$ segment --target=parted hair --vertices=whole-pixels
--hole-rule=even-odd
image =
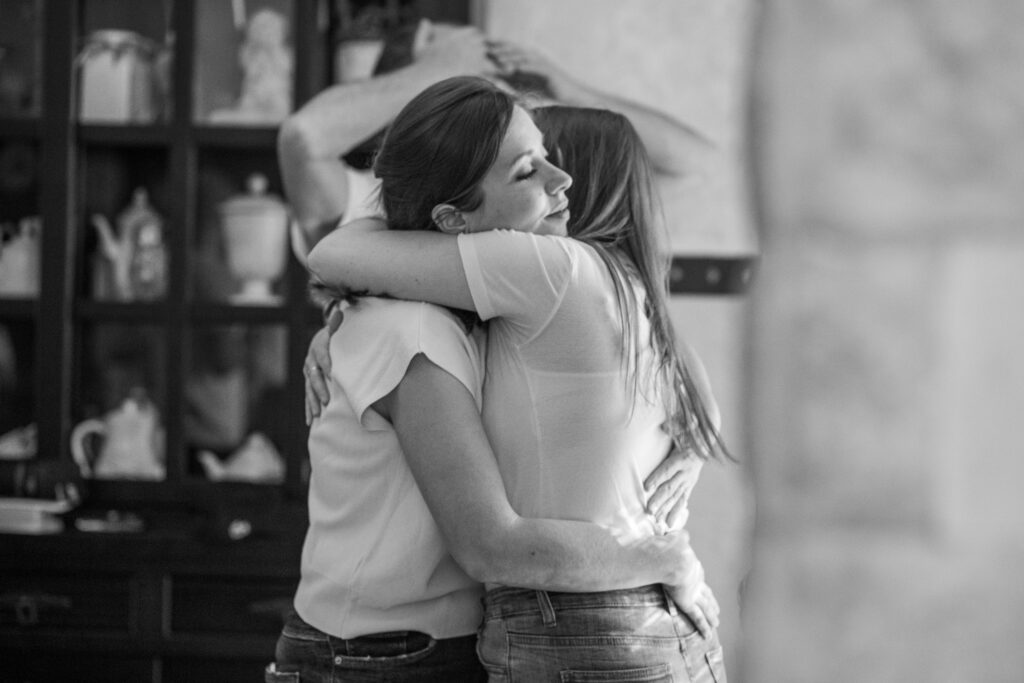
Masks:
[[[425,89],[405,106],[388,129],[373,164],[374,174],[379,178],[381,206],[391,229],[435,229],[431,212],[436,205],[446,203],[459,210],[471,211],[479,207],[483,200],[481,182],[497,158],[511,119],[516,100],[485,79],[476,77],[454,77],[439,82]]]

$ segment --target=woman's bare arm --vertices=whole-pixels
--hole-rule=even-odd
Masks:
[[[412,361],[402,383],[376,407],[386,413],[395,428],[416,480],[446,539],[453,556],[473,577],[486,582],[555,590],[594,591],[658,583],[681,583],[693,567],[683,566],[690,547],[686,534],[672,534],[623,545],[604,527],[579,521],[528,519],[519,516],[511,506],[472,396],[462,383],[421,354]]]
[[[384,223],[374,219],[363,219],[352,222],[324,237],[310,252],[307,265],[315,280],[331,285],[338,285],[349,291],[362,291],[401,299],[421,301],[468,310],[475,310],[455,235],[418,230],[398,231],[379,229]]]

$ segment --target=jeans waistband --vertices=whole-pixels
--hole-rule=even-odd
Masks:
[[[418,652],[436,642],[429,634],[416,631],[398,631],[375,633],[347,639],[337,637],[323,632],[306,622],[293,610],[288,614],[283,631],[284,635],[294,639],[329,643],[336,652],[352,656],[393,656]]]
[[[598,592],[559,592],[507,587],[496,588],[486,592],[484,599],[485,617],[496,617],[533,612],[545,612],[548,608],[561,609],[578,609],[582,608],[658,606],[673,610],[674,606],[660,583],[635,588]]]

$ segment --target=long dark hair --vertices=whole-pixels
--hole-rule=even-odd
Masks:
[[[510,121],[515,103],[512,97],[484,79],[476,77],[456,77],[441,81],[425,89],[405,106],[388,129],[373,164],[373,171],[380,180],[380,198],[383,211],[392,229],[437,229],[430,215],[437,204],[446,203],[461,211],[471,211],[479,207],[483,200],[481,181],[496,160]]]
[[[636,316],[644,315],[650,324],[650,344],[656,353],[654,371],[668,405],[667,430],[678,448],[693,442],[702,457],[714,456],[733,459],[712,422],[693,379],[677,349],[675,334],[667,308],[669,258],[659,246],[656,228],[662,224],[653,184],[653,172],[645,147],[629,120],[619,113],[597,109],[555,106],[533,110],[534,118],[557,165],[575,179],[568,195],[570,213],[569,236],[594,246],[612,275],[621,324],[623,359],[634,396],[641,386],[640,350],[644,346]],[[632,283],[639,283],[645,295],[641,302]]]
[[[482,181],[497,158],[516,104],[513,97],[483,78],[466,76],[449,78],[429,86],[405,105],[388,128],[372,165],[373,171],[380,181],[379,201],[389,228],[399,230],[439,230],[431,217],[435,205],[446,203],[461,211],[475,211],[483,202]],[[350,299],[361,293],[343,292],[331,286],[313,281],[309,287],[315,300],[321,301],[326,297]],[[469,328],[480,321],[474,312],[448,308]]]

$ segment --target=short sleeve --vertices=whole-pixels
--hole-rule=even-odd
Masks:
[[[378,216],[381,212],[379,206],[379,182],[370,171],[362,171],[346,166],[346,176],[348,184],[348,201],[347,206],[338,224],[370,216]]]
[[[475,398],[478,410],[481,406],[483,371],[479,348],[473,336],[467,334],[459,321],[443,308],[423,303],[367,298],[347,310],[345,320],[331,339],[332,378],[341,388],[362,424],[369,429],[365,414],[374,403],[387,395],[402,381],[413,358],[421,353],[461,382]]]
[[[524,341],[529,340],[542,330],[559,306],[579,263],[570,238],[537,235],[509,230],[496,230],[459,235],[458,243],[460,255],[473,301],[481,319],[504,318]]]

